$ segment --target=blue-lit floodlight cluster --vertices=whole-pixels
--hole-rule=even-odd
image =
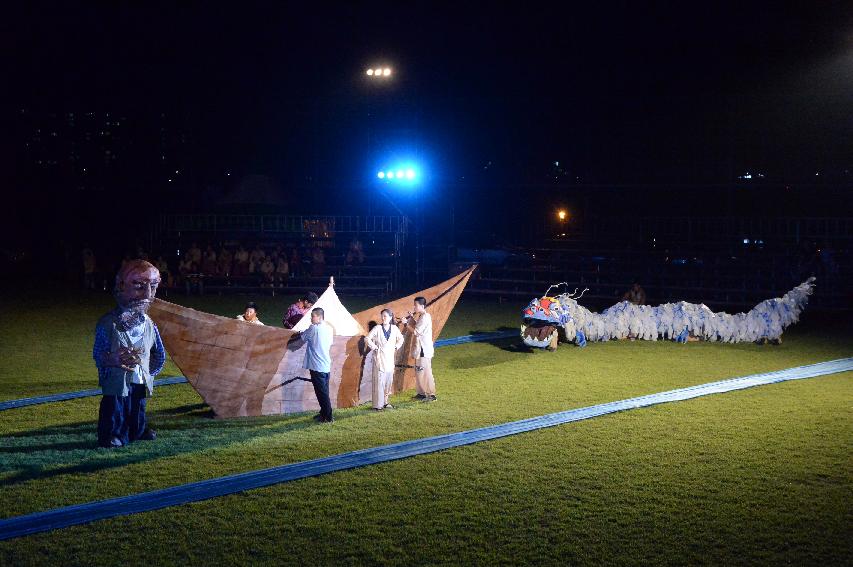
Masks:
[[[388,182],[412,182],[417,180],[418,176],[418,172],[413,168],[409,167],[401,168],[380,170],[377,174],[378,179]]]

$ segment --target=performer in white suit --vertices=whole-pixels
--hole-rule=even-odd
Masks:
[[[395,367],[395,352],[403,346],[404,340],[402,333],[394,323],[394,314],[388,309],[383,309],[380,314],[381,324],[375,326],[366,337],[366,343],[369,349],[374,352],[372,399],[374,410],[393,409],[388,400],[393,382],[393,378]]]
[[[426,312],[426,298],[419,296],[414,299],[414,313],[409,313],[406,319],[406,325],[413,330],[415,340],[412,341],[412,355],[415,359],[417,398],[427,402],[436,400],[436,389],[431,367],[431,362],[434,354],[433,333],[431,315]]]

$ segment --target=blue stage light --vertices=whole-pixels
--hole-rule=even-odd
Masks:
[[[401,188],[413,189],[426,181],[424,174],[421,170],[418,163],[409,160],[401,161],[391,166],[388,164],[382,164],[375,170],[377,178],[381,183],[395,186]]]

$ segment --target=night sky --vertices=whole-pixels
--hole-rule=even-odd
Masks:
[[[5,78],[0,101],[7,119],[19,108],[58,112],[95,110],[164,112],[190,134],[191,162],[199,183],[209,183],[225,170],[273,176],[292,195],[316,186],[343,193],[367,184],[384,152],[403,146],[423,159],[434,185],[479,187],[499,183],[536,184],[552,182],[553,162],[561,162],[561,182],[582,184],[729,183],[746,170],[761,170],[776,183],[807,182],[817,169],[840,177],[853,163],[853,11],[843,3],[801,3],[796,6],[702,3],[687,8],[678,3],[618,4],[594,11],[584,4],[557,8],[531,4],[496,9],[492,3],[351,3],[310,9],[285,3],[212,5],[207,3],[125,4],[90,2],[6,8],[0,26]],[[22,184],[14,149],[21,143],[7,132],[3,139],[6,183]],[[395,71],[393,83],[381,87],[367,81],[363,71],[374,62],[391,64]]]

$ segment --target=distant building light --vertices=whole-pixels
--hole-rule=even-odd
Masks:
[[[169,177],[168,182],[170,182],[171,184],[172,180],[171,177],[170,179]]]
[[[750,243],[750,239],[746,238],[743,239],[743,244],[748,244]]]

